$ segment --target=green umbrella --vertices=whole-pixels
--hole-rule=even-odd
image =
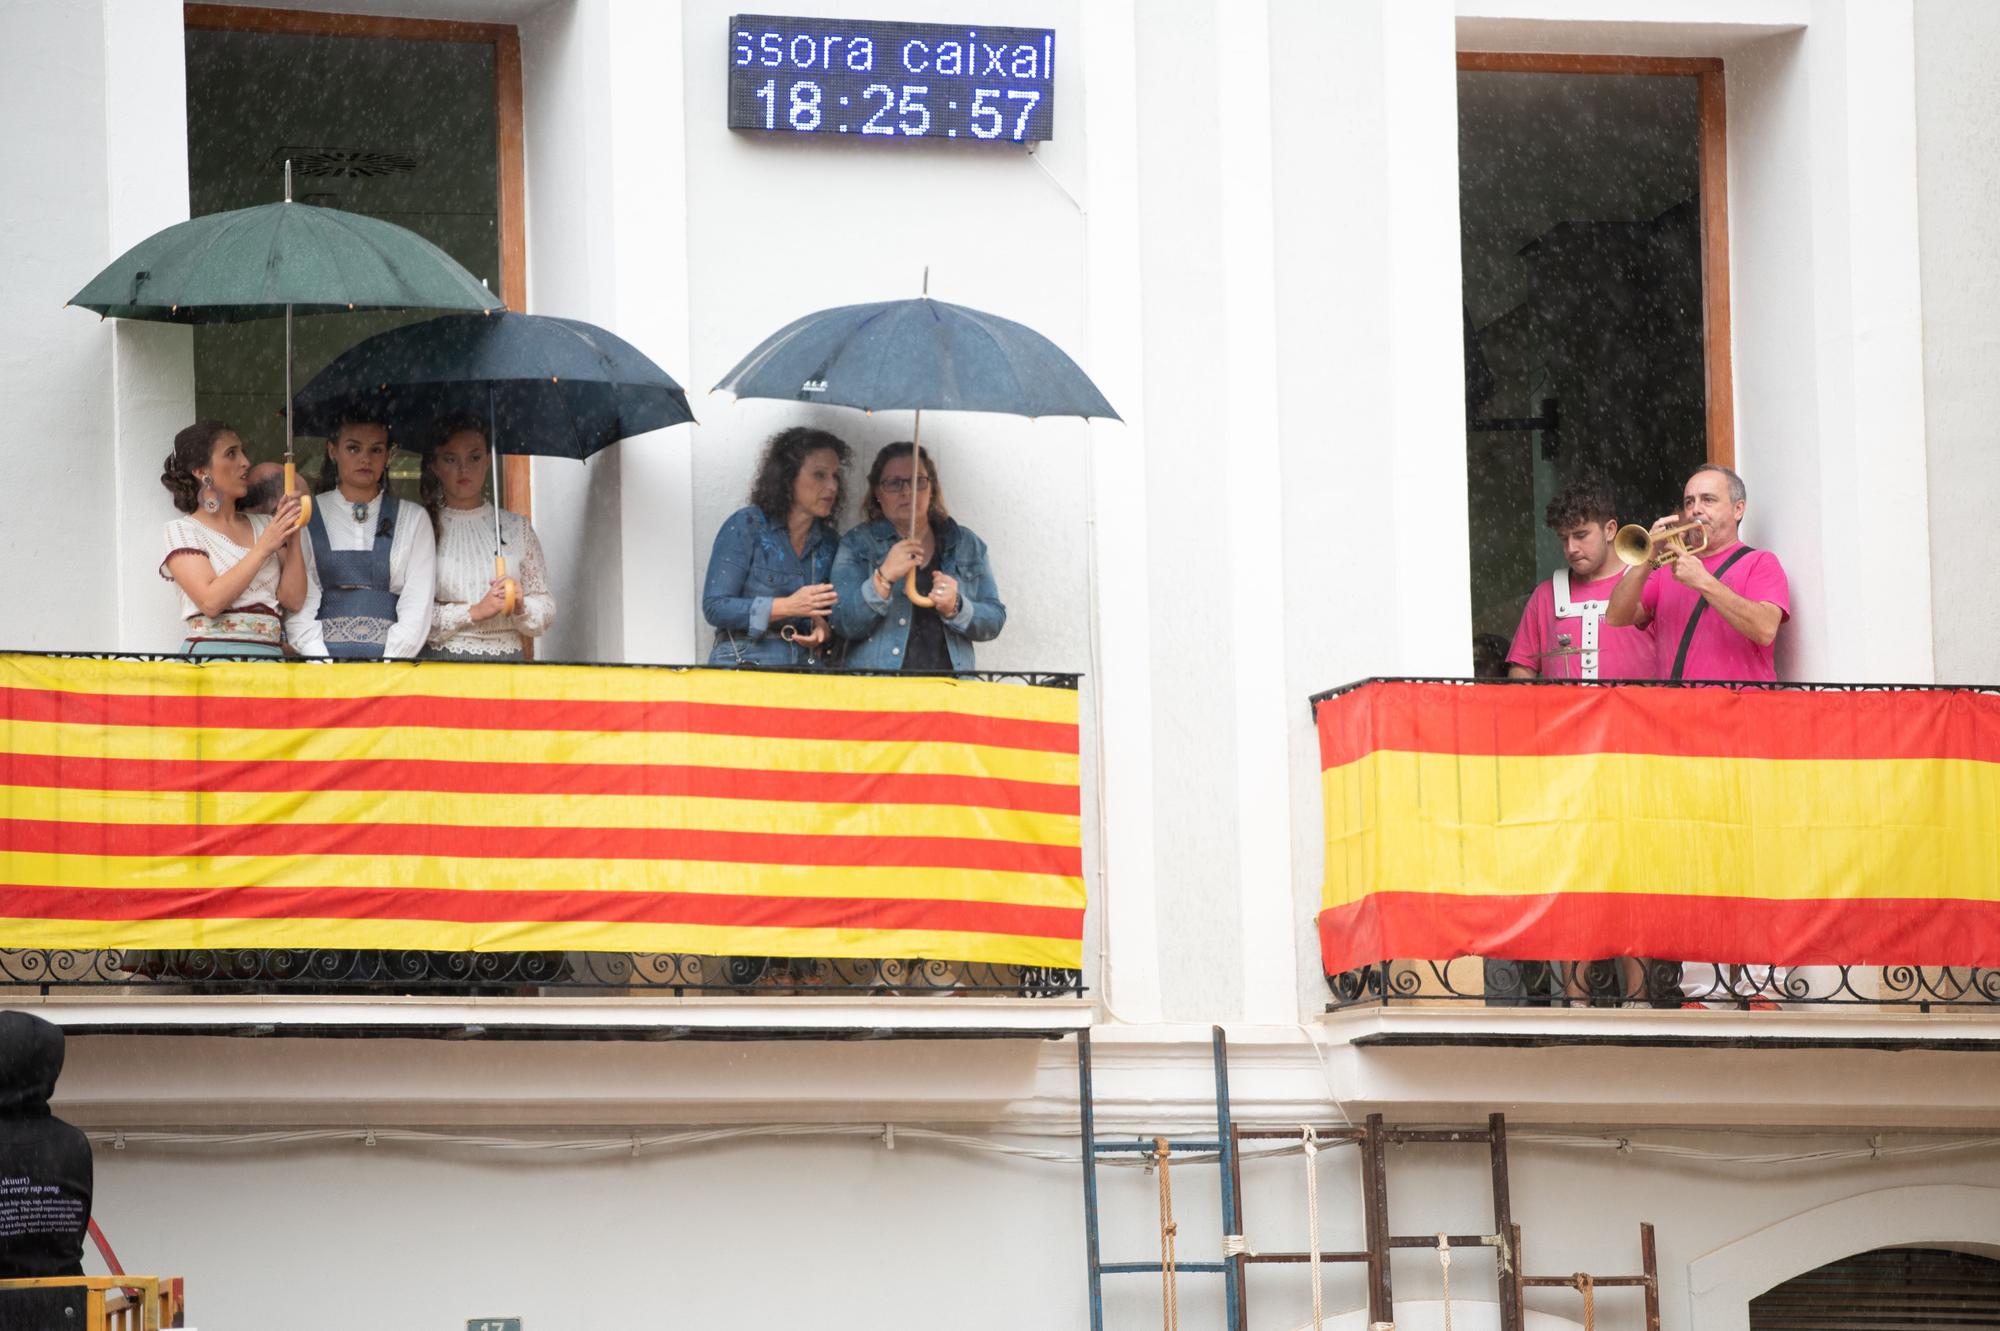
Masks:
[[[283,202],[207,215],[166,228],[136,245],[102,271],[68,302],[104,316],[190,324],[235,322],[282,316],[286,319],[287,493],[293,492],[295,475],[291,421],[292,315],[364,309],[424,309],[490,311],[505,307],[481,282],[438,247],[403,227],[364,215],[292,202],[288,161]]]

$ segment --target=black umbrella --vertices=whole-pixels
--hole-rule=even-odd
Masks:
[[[499,552],[500,454],[507,452],[583,459],[624,438],[694,420],[683,389],[659,366],[615,334],[582,321],[506,312],[489,315],[449,315],[383,332],[360,342],[337,358],[298,393],[293,402],[303,431],[325,433],[337,427],[342,416],[357,412],[386,425],[397,439],[426,450],[443,441],[433,438],[438,422],[458,414],[485,419],[494,460],[496,569],[505,578],[504,556]]]
[[[1054,343],[1025,325],[974,309],[924,297],[914,299],[837,307],[806,315],[767,338],[724,376],[715,389],[746,397],[833,404],[870,411],[910,409],[917,413],[912,440],[920,442],[921,414],[924,409],[1002,413],[1029,417],[1070,416],[1121,419],[1085,373]],[[906,597],[921,605],[913,571],[905,585]],[[921,505],[912,504],[912,537]]]

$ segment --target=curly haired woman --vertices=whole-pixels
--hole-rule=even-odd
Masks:
[[[199,421],[178,432],[160,478],[182,515],[166,523],[164,555],[159,574],[177,586],[188,631],[182,650],[189,655],[283,656],[283,613],[299,609],[306,595],[306,573],[297,541],[300,505],[296,497],[284,497],[273,516],[239,512],[237,505],[247,492],[251,464],[239,436],[221,421]]]

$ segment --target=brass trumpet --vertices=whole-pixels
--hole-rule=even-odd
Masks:
[[[1707,548],[1706,528],[1699,521],[1688,521],[1655,533],[1634,523],[1621,527],[1614,536],[1613,549],[1619,560],[1630,566],[1649,564],[1664,566],[1684,554],[1699,554]],[[1691,544],[1688,539],[1691,533],[1695,539]]]

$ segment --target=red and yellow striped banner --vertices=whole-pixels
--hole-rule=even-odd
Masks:
[[[1956,689],[1860,691],[1477,685],[1385,682],[1364,685],[1318,705],[1326,852],[1320,935],[1328,973],[1395,958],[1589,959],[1625,955],[1738,963],[2000,965],[2000,696]]]
[[[345,947],[471,951],[574,950],[833,957],[924,957],[1077,968],[1083,916],[1077,693],[993,682],[645,668],[382,663],[115,661],[7,655],[0,670],[0,947]]]

